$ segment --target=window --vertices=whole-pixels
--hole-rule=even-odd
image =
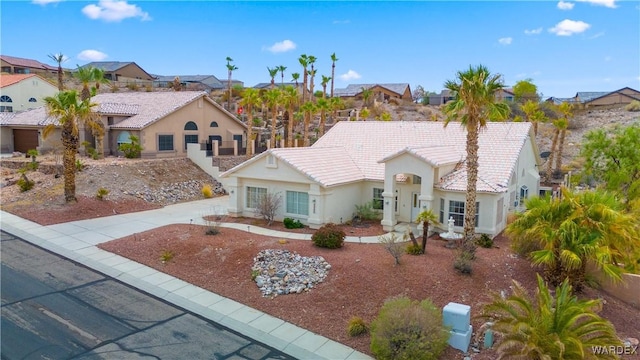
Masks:
[[[0,96],[0,102],[12,102],[12,100],[9,96],[5,95],[1,95],[3,96]]]
[[[286,212],[292,214],[304,215],[308,215],[309,205],[308,193],[291,191],[286,191]]]
[[[216,121],[212,121],[210,124],[210,127],[218,127],[218,123]]]
[[[267,189],[265,188],[253,187],[247,187],[247,195],[246,206],[247,208],[251,208],[253,209],[257,207],[262,197],[266,195],[267,193]]]
[[[187,144],[192,143],[198,143],[198,135],[185,135],[184,137],[185,141],[184,139],[185,145],[184,143],[185,151],[187,148]]]
[[[454,225],[457,226],[463,226],[464,224],[465,206],[465,202],[461,201],[449,201],[449,216],[455,220]],[[475,226],[476,228],[479,223],[479,202],[476,202]]]
[[[497,203],[496,223],[498,226],[503,219],[504,213],[504,198],[500,198]]]
[[[519,205],[523,205],[525,201],[528,197],[528,187],[525,185],[523,185],[520,189],[520,198]]]
[[[421,184],[421,177],[416,175],[413,175],[413,184]]]
[[[445,201],[442,197],[440,200],[440,201],[439,220],[440,224],[444,224],[444,215]]]
[[[29,98],[28,102],[36,102],[38,101],[34,98],[33,97]]]
[[[110,126],[114,124],[114,118],[110,116],[108,117],[107,118],[107,124]]]
[[[158,150],[161,151],[170,151],[174,150],[173,137],[173,135],[159,135],[158,138]]]
[[[380,210],[384,209],[384,199],[382,195],[384,189],[380,188],[374,188],[373,191],[373,209]]]
[[[198,130],[197,125],[192,121],[190,121],[186,123],[184,127],[184,130]]]
[[[13,112],[12,106],[0,106],[0,112]]]

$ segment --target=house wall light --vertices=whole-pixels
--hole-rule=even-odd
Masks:
[[[387,201],[389,200],[385,201],[385,205],[389,205],[389,201]]]
[[[234,194],[234,190],[231,190],[230,193],[233,194]]]

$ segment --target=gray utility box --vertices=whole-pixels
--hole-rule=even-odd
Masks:
[[[456,349],[467,352],[470,344],[472,333],[472,326],[470,323],[470,306],[451,302],[445,306],[443,310],[443,321],[444,325],[451,328],[450,332],[449,345]]]

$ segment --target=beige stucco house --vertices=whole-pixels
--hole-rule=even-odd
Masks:
[[[19,112],[36,108],[44,105],[43,98],[55,95],[58,91],[57,87],[49,82],[41,76],[34,74],[0,74],[0,112]]]
[[[408,101],[412,101],[412,96],[410,86],[408,83],[391,83],[387,84],[349,84],[346,88],[334,89],[334,96],[346,99],[350,99],[363,100],[363,89],[371,91],[372,99],[383,102],[392,99],[399,99]]]
[[[617,105],[624,104],[628,104],[634,101],[640,101],[640,91],[627,87],[621,89],[600,95],[592,98],[584,102],[585,106],[589,107],[596,106]]]
[[[87,67],[94,67],[103,70],[105,78],[112,82],[123,82],[127,83],[150,84],[155,80],[154,76],[150,74],[134,62],[106,61],[98,61],[96,62],[91,62],[80,67],[82,68]]]
[[[278,211],[277,220],[286,217],[297,219],[313,228],[317,228],[324,224],[345,222],[354,216],[356,206],[370,202],[382,215],[382,224],[386,230],[391,230],[400,222],[413,222],[420,211],[430,209],[439,215],[440,222],[445,224],[452,217],[458,232],[462,230],[466,193],[466,131],[454,122],[445,127],[439,122],[339,122],[311,147],[271,149],[221,174],[221,179],[230,195],[228,209],[230,216],[254,216],[257,199],[264,193],[280,193],[284,202]],[[521,206],[525,198],[539,195],[538,152],[532,136],[531,123],[489,123],[479,136],[479,170],[477,188],[477,232],[495,235],[505,229],[507,213]]]
[[[129,142],[132,135],[138,137],[143,148],[141,157],[148,158],[187,157],[187,143],[218,143],[219,154],[230,154],[242,152],[246,143],[246,126],[239,120],[216,103],[204,92],[192,92],[186,91],[168,92],[147,92],[105,93],[97,95],[90,100],[97,105],[93,108],[106,128],[106,133],[103,144],[105,155],[124,155],[118,150],[119,144]],[[60,130],[56,131],[45,139],[41,135],[41,129],[49,123],[56,123],[56,119],[48,118],[43,107],[5,118],[0,118],[0,130],[2,134],[3,148],[6,140],[7,148],[3,151],[12,152],[22,147],[15,137],[15,129],[28,128],[37,140],[38,150],[45,152],[59,146]],[[87,141],[95,148],[96,142],[90,130],[82,128],[80,135],[80,142]]]
[[[36,60],[4,55],[0,55],[0,69],[2,73],[13,74],[37,74],[48,77],[51,76],[57,76],[58,70],[57,66],[55,67],[40,62]]]

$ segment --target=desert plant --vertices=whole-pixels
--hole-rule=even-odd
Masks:
[[[346,234],[334,224],[330,223],[323,226],[316,231],[312,236],[312,241],[315,246],[331,249],[341,248],[343,245]]]
[[[139,85],[135,82],[131,83],[128,83],[126,86],[129,90],[134,91],[138,91],[139,89]]]
[[[211,185],[207,184],[205,184],[202,188],[201,192],[205,198],[212,198],[213,196],[213,191]]]
[[[38,155],[38,151],[35,149],[31,149],[27,151],[27,155],[30,157],[32,162],[35,162]]]
[[[303,224],[297,219],[293,220],[295,219],[289,218],[288,217],[283,219],[283,224],[287,229],[291,229],[304,228],[304,224]]]
[[[105,197],[109,194],[109,190],[103,187],[101,187],[97,190],[96,197],[99,200],[104,200]]]
[[[27,170],[34,171],[38,169],[39,165],[39,163],[37,162],[32,162],[34,161],[27,163],[25,166],[25,170]]]
[[[168,262],[172,260],[173,259],[175,255],[172,251],[168,250],[163,250],[160,256],[160,259],[163,264]]]
[[[359,117],[360,119],[365,120],[371,115],[370,111],[366,108],[360,110]]]
[[[271,226],[280,207],[282,202],[282,197],[280,193],[265,193],[258,196],[255,211],[257,215],[262,217],[268,222],[267,226]]]
[[[454,269],[463,274],[471,274],[472,270],[472,266],[473,254],[465,250],[461,250],[454,261]]]
[[[439,217],[430,209],[425,209],[419,213],[415,220],[416,223],[422,223],[423,227],[422,242],[422,253],[426,252],[426,247],[429,231],[430,224],[435,225],[439,225],[439,220],[438,222]]]
[[[412,255],[419,255],[424,253],[421,246],[418,244],[409,244],[406,248],[406,253]]]
[[[152,92],[153,90],[151,84],[147,84],[145,88],[146,92]]]
[[[405,296],[386,300],[378,315],[371,325],[371,351],[377,359],[386,359],[425,360],[438,359],[447,346],[449,335],[449,330],[443,326],[441,311],[430,300],[426,299],[420,302],[412,300]]]
[[[260,271],[256,269],[252,269],[251,274],[251,281],[255,281],[258,275],[260,275]]]
[[[226,221],[226,214],[219,213],[213,215],[202,217],[205,221],[206,229],[205,235],[216,235],[220,233],[220,225]]]
[[[35,184],[36,183],[32,180],[28,179],[25,173],[22,173],[20,179],[18,179],[17,184],[19,187],[21,192],[25,192],[30,190],[31,189],[32,189]]]
[[[382,235],[378,237],[378,240],[389,253],[393,256],[394,260],[394,265],[400,265],[400,259],[404,252],[404,247],[401,240],[398,236],[396,233],[391,233],[386,235]],[[405,234],[402,240],[405,241],[408,235]]]
[[[353,316],[348,322],[347,333],[350,337],[354,337],[359,336],[365,334],[369,331],[368,327],[366,323],[361,317],[357,316]]]
[[[75,165],[76,171],[77,172],[79,172],[83,170],[85,166],[83,162],[79,159],[76,159]]]
[[[483,234],[476,240],[476,244],[481,247],[486,248],[492,248],[493,246],[493,239],[489,236],[487,234]]]
[[[144,148],[140,145],[139,138],[136,136],[131,135],[129,138],[130,142],[128,143],[121,143],[118,148],[118,150],[123,152],[126,158],[136,158],[140,157],[141,152]]]
[[[378,216],[377,212],[373,209],[373,201],[366,203],[362,205],[355,205],[356,211],[356,217],[360,219],[361,220],[375,220]]]
[[[110,87],[110,91],[113,93],[118,92],[120,90],[118,85],[114,82],[112,82]]]
[[[640,101],[636,100],[634,100],[625,106],[625,110],[628,111],[640,111]]]

